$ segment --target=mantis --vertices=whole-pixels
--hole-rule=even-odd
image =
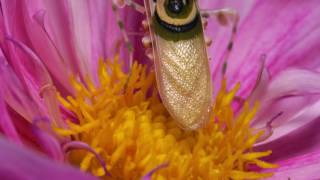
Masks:
[[[132,0],[113,0],[113,10],[116,15],[117,21],[129,50],[131,63],[133,59],[132,50],[127,33],[124,28],[118,12],[118,8],[129,6],[146,16],[146,20],[142,21],[142,25],[146,32],[146,36],[141,39],[144,46],[148,50],[146,55],[154,61],[154,66],[159,94],[164,105],[170,114],[180,127],[186,130],[194,130],[204,125],[210,118],[211,111],[213,102],[212,97],[212,85],[207,52],[206,47],[211,44],[211,40],[204,35],[204,29],[207,23],[207,19],[214,16],[222,26],[232,24],[232,33],[224,57],[224,63],[223,74],[226,70],[228,57],[233,47],[233,42],[237,30],[238,16],[237,12],[231,9],[203,10],[199,8],[197,0],[144,0],[144,6]]]

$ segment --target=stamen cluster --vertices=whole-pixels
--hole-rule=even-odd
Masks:
[[[194,179],[198,177],[205,179],[256,179],[270,177],[271,173],[252,172],[248,167],[253,165],[262,168],[273,168],[276,166],[260,160],[260,158],[270,155],[272,151],[258,152],[253,152],[252,147],[262,133],[254,133],[249,123],[253,119],[258,107],[257,103],[252,109],[246,102],[239,115],[235,115],[231,105],[233,99],[239,87],[239,84],[229,92],[226,88],[226,84],[224,80],[213,107],[211,120],[204,128],[194,131],[183,131],[170,116],[161,102],[156,87],[154,73],[148,72],[145,66],[134,63],[130,73],[125,73],[116,56],[113,63],[108,59],[105,63],[101,60],[98,74],[99,80],[99,85],[95,85],[91,80],[87,79],[85,83],[76,81],[73,77],[71,81],[76,93],[73,97],[59,97],[61,104],[68,110],[73,113],[78,121],[67,119],[68,129],[55,128],[55,132],[60,135],[70,137],[75,140],[87,143],[100,155],[107,164],[107,168],[113,178],[128,179],[138,179],[160,165],[168,164],[153,174],[153,179]],[[97,176],[108,178],[100,164],[91,153],[79,149],[70,153],[68,158],[70,162],[79,166],[82,170],[90,172]]]

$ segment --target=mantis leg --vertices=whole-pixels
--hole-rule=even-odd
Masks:
[[[138,12],[143,13],[145,12],[145,8],[141,5],[132,0],[112,0],[112,9],[115,15],[116,20],[123,37],[123,39],[128,50],[129,54],[129,64],[131,68],[131,66],[133,62],[133,46],[129,39],[129,36],[127,31],[125,30],[123,21],[121,20],[119,12],[119,8],[123,8],[125,6],[129,6],[136,10]]]
[[[129,68],[130,66],[129,74],[127,80],[125,84],[124,93],[126,93],[127,89],[127,85],[129,82],[131,75],[131,69],[133,62],[133,46],[129,39],[129,34],[125,29],[123,21],[121,19],[119,12],[119,8],[124,8],[122,7],[128,6],[139,12],[143,14],[145,13],[145,9],[144,7],[133,0],[112,0],[112,9],[115,15],[116,21],[122,34],[123,38],[124,41],[129,53]]]
[[[141,5],[133,0],[112,0],[112,3],[117,6],[117,7],[122,8],[126,6],[128,6],[132,8],[138,12],[142,13],[143,14],[145,13],[145,9],[144,6]]]
[[[233,47],[233,43],[236,36],[237,29],[239,18],[237,11],[230,9],[224,8],[226,9],[210,10],[201,10],[201,15],[203,19],[206,19],[210,17],[215,17],[220,25],[225,26],[231,25],[232,26],[231,35],[225,52],[223,56],[223,62],[224,62],[223,66],[222,73],[225,74],[227,67],[227,61],[231,53]]]

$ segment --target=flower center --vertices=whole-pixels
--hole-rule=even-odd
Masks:
[[[156,87],[154,73],[148,73],[145,66],[134,63],[130,74],[123,72],[117,56],[113,63],[100,61],[98,76],[100,85],[94,85],[93,81],[80,82],[72,78],[71,82],[75,90],[75,95],[65,98],[59,97],[61,104],[76,116],[77,121],[71,118],[65,118],[69,129],[55,128],[56,133],[62,136],[72,137],[71,139],[88,143],[103,159],[107,165],[107,169],[114,179],[138,179],[160,166],[151,177],[155,179],[194,179],[198,177],[205,179],[256,179],[270,177],[273,173],[266,173],[250,170],[248,166],[255,166],[261,168],[273,168],[276,166],[260,160],[260,158],[270,155],[272,151],[258,152],[253,152],[252,148],[257,139],[261,136],[262,132],[256,134],[249,125],[257,110],[257,104],[251,110],[247,103],[237,117],[233,112],[231,104],[239,85],[230,91],[226,91],[226,84],[224,80],[222,87],[217,96],[213,108],[213,114],[209,123],[206,127],[195,131],[183,131],[170,116],[160,101]],[[90,172],[97,176],[108,178],[105,172],[92,153],[77,149],[69,154],[68,159],[71,163],[78,165],[82,170]]]

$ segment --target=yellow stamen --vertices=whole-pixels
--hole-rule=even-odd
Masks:
[[[180,129],[161,103],[157,93],[154,73],[148,72],[145,66],[134,63],[130,75],[123,72],[117,56],[112,64],[109,59],[105,64],[101,59],[98,72],[99,86],[86,78],[85,84],[79,82],[73,77],[71,81],[76,93],[73,97],[64,98],[60,96],[59,100],[64,107],[74,113],[78,119],[79,123],[68,122],[68,129],[55,128],[57,134],[64,136],[71,136],[77,140],[85,142],[97,151],[107,164],[107,168],[114,179],[138,179],[161,164],[168,163],[168,166],[157,171],[152,175],[153,179],[256,179],[270,177],[272,173],[255,172],[248,169],[248,165],[255,165],[262,168],[275,168],[275,166],[259,159],[270,155],[272,151],[258,152],[253,152],[252,147],[262,133],[257,133],[250,127],[250,123],[258,108],[258,103],[251,109],[247,103],[238,115],[234,114],[231,104],[240,85],[239,84],[229,92],[226,87],[226,81],[223,81],[222,87],[217,96],[213,108],[211,120],[204,128],[191,132]],[[107,178],[101,166],[90,152],[78,151],[72,151],[69,157],[69,161],[79,166],[83,170],[91,172],[95,175]]]

